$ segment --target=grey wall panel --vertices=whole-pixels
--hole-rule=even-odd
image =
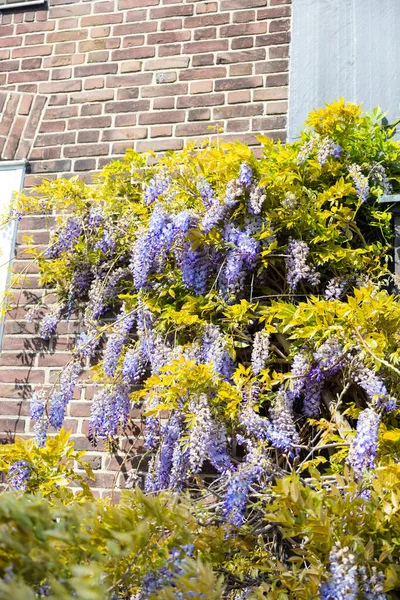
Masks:
[[[367,111],[378,105],[389,112],[388,118],[393,120],[400,115],[400,0],[293,0],[292,36],[290,66],[289,119],[289,140],[297,137],[309,111],[342,96],[348,100],[360,102]]]

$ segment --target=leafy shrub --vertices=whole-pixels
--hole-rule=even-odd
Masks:
[[[89,359],[93,378],[103,386],[91,405],[90,439],[105,439],[113,449],[128,423],[132,402],[143,404],[145,413],[145,447],[151,458],[145,492],[163,497],[165,490],[189,494],[202,506],[205,499],[213,498],[210,520],[229,536],[229,549],[217,559],[207,557],[211,569],[225,573],[225,594],[241,598],[387,598],[386,592],[399,589],[397,534],[399,431],[398,424],[400,312],[396,277],[390,273],[391,215],[377,200],[399,188],[399,143],[392,140],[393,130],[383,126],[380,110],[364,115],[359,107],[341,100],[312,113],[299,142],[283,145],[260,135],[263,157],[257,160],[247,145],[216,142],[170,154],[148,165],[148,156],[128,151],[124,159],[107,165],[93,187],[77,179],[43,182],[33,197],[17,196],[13,212],[17,216],[26,210],[61,211],[57,228],[44,252],[36,252],[43,284],[57,287],[59,302],[40,322],[44,339],[54,334],[59,320],[80,309],[84,328],[51,396],[36,393],[30,405],[38,443],[43,446],[50,426],[59,430],[80,373]],[[162,587],[167,598],[191,597],[192,588],[186,577],[185,587]],[[31,307],[27,318],[38,319],[43,305]],[[152,594],[137,580],[145,598]],[[382,476],[390,482],[384,489]]]

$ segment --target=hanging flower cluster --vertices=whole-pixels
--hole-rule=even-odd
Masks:
[[[150,167],[134,152],[104,172],[96,186],[72,195],[76,204],[57,230],[39,263],[45,281],[58,286],[59,302],[41,321],[41,335],[51,344],[60,320],[82,315],[83,330],[77,336],[72,358],[48,396],[35,393],[31,401],[31,416],[39,445],[44,443],[49,427],[60,429],[84,368],[91,365],[100,388],[92,402],[89,430],[90,440],[117,441],[129,422],[132,405],[143,407],[144,450],[149,463],[145,486],[148,494],[197,487],[207,471],[213,482],[207,485],[219,500],[218,517],[237,528],[246,522],[254,498],[280,476],[296,473],[311,481],[316,467],[327,477],[349,465],[360,491],[371,485],[370,473],[378,462],[380,424],[391,427],[397,415],[400,314],[398,299],[383,288],[390,279],[386,257],[391,235],[388,216],[375,200],[396,186],[396,173],[400,150],[369,117],[361,117],[357,106],[340,104],[313,114],[299,143],[280,145],[263,138],[264,155],[257,159],[246,145],[216,143],[166,156]],[[353,594],[353,560],[338,550],[332,557],[331,579],[320,595],[329,599],[340,575],[346,594]],[[31,309],[29,319],[39,319],[40,311]],[[361,571],[356,569],[357,586],[361,586]],[[355,144],[357,127],[364,133]]]

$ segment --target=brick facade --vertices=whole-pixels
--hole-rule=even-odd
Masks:
[[[186,142],[211,137],[210,125],[223,128],[225,140],[241,140],[257,148],[256,135],[261,132],[278,139],[285,139],[288,89],[288,67],[291,0],[49,0],[49,8],[10,9],[0,13],[0,159],[5,160],[27,158],[31,167],[24,182],[28,189],[44,177],[51,178],[78,174],[87,181],[110,160],[120,156],[129,146],[141,151],[152,149],[157,152],[181,149]],[[46,344],[36,336],[35,326],[23,320],[25,309],[21,306],[13,309],[6,319],[0,366],[0,431],[9,435],[29,433],[29,398],[34,387],[51,386],[59,370],[67,361],[79,324],[75,321],[60,323],[58,338]],[[82,389],[70,405],[67,426],[72,430],[77,447],[87,449],[96,473],[95,487],[103,494],[112,485],[119,460],[92,448],[86,438],[88,411],[94,388],[84,379]],[[47,241],[52,219],[42,216],[29,216],[20,221],[14,270],[26,273],[22,291],[15,290],[16,301],[23,305],[45,292],[39,289],[37,268],[24,253],[24,237],[30,235],[39,246]]]

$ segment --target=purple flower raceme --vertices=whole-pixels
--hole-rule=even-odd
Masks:
[[[42,320],[40,335],[43,340],[49,340],[51,336],[55,333],[57,325],[60,319],[61,314],[63,309],[62,305],[59,304],[53,307],[53,308]]]
[[[281,202],[282,207],[286,209],[291,213],[292,213],[294,209],[298,206],[298,199],[296,195],[294,193],[290,192],[286,192],[284,199]]]
[[[71,400],[73,396],[74,391],[79,375],[82,371],[82,367],[80,361],[71,361],[63,371],[60,376],[59,389],[50,397],[49,412],[49,419],[50,425],[57,429],[61,428],[64,419],[66,407]]]
[[[114,376],[122,349],[124,344],[127,340],[130,332],[136,320],[136,311],[127,312],[124,306],[121,313],[121,314],[114,327],[113,332],[108,341],[105,349],[103,365],[105,374],[109,377]]]
[[[320,142],[317,153],[317,159],[320,165],[324,166],[328,157],[330,156],[336,159],[340,158],[342,148],[337,144],[329,137],[325,137],[320,140]]]
[[[201,220],[201,228],[205,233],[209,233],[225,216],[229,207],[227,204],[223,204],[217,197],[207,209],[203,216]]]
[[[211,363],[214,369],[215,373],[220,374],[225,379],[229,380],[232,374],[234,365],[233,361],[230,356],[227,349],[227,342],[224,336],[217,326],[213,324],[209,324],[204,328],[202,350],[203,348],[203,357],[205,362]]]
[[[31,471],[32,467],[26,460],[18,460],[10,466],[8,473],[7,482],[14,490],[24,492],[27,490],[28,482],[31,475]]]
[[[344,279],[337,277],[333,277],[328,283],[325,290],[324,296],[325,300],[340,300],[343,295],[346,286],[348,282]]]
[[[253,373],[258,376],[265,367],[268,359],[270,343],[270,337],[268,333],[264,330],[263,330],[256,333],[254,337],[253,347],[252,351],[251,360]]]
[[[380,186],[385,194],[391,194],[393,191],[392,185],[390,183],[387,174],[383,165],[377,162],[373,162],[370,174],[372,180],[374,184]]]
[[[242,186],[243,186],[242,182],[238,179],[231,179],[226,186],[224,202],[226,206],[230,207],[234,207],[236,205],[239,198],[243,193],[244,190]]]
[[[92,358],[95,354],[97,350],[101,340],[102,335],[98,331],[95,327],[91,327],[88,332],[82,331],[79,336],[76,343],[75,348],[75,353],[81,358]]]
[[[329,137],[322,137],[317,133],[313,133],[307,141],[301,146],[297,159],[297,164],[302,164],[311,156],[316,155],[317,160],[320,165],[324,166],[328,157],[330,156],[336,159],[340,157],[342,148]]]
[[[291,289],[295,290],[298,284],[301,280],[305,280],[315,287],[319,282],[319,275],[313,266],[307,265],[307,258],[310,251],[309,247],[305,242],[298,240],[291,240],[288,245],[288,256],[285,260],[287,269],[287,281]]]
[[[121,279],[130,273],[129,269],[121,267],[115,270],[109,277],[105,277],[104,273],[99,274],[93,281],[88,294],[89,298],[85,312],[84,319],[84,323],[86,326],[90,326],[97,322],[105,310],[110,300],[116,296],[116,289],[118,284]]]
[[[335,337],[331,337],[318,348],[313,357],[316,364],[310,368],[304,380],[303,403],[304,412],[307,417],[318,417],[322,389],[325,381],[331,377],[336,375],[344,367],[343,353],[343,349]]]
[[[76,217],[69,217],[64,227],[61,228],[58,233],[58,239],[54,242],[45,250],[44,255],[45,258],[50,259],[59,257],[61,253],[70,251],[74,246],[82,231],[82,222]]]
[[[384,592],[384,586],[385,576],[383,572],[379,572],[375,566],[371,568],[372,574],[369,576],[365,567],[366,566],[359,566],[359,573],[361,581],[361,587],[363,595],[364,600],[386,600],[387,596]]]
[[[182,281],[186,288],[193,288],[196,296],[204,295],[207,290],[207,282],[210,271],[210,261],[207,251],[203,248],[193,249],[190,243],[187,243],[181,252],[180,257],[180,266],[182,274]]]
[[[332,549],[330,553],[330,571],[331,575],[329,580],[320,587],[320,596],[321,600],[355,600],[358,598],[359,588],[357,578],[357,568],[355,556],[348,547],[342,547],[337,543]]]
[[[175,447],[180,444],[180,439],[183,433],[183,416],[177,413],[173,413],[168,423],[163,426],[161,432],[161,437],[162,439],[159,454],[159,466],[157,476],[159,490],[166,489],[170,486],[170,477],[172,465],[172,460],[174,456]]]
[[[45,393],[42,389],[41,391],[33,393],[30,405],[30,417],[34,422],[34,426],[33,428],[36,440],[39,447],[44,447],[47,437],[47,432],[49,425],[48,419],[45,415],[46,399]]]
[[[145,374],[145,362],[143,358],[142,351],[141,347],[139,346],[134,349],[129,349],[126,353],[124,359],[122,373],[124,378],[128,378],[131,382],[136,383],[140,382],[143,378]]]
[[[94,247],[95,250],[101,250],[105,254],[111,255],[115,252],[116,242],[113,235],[111,231],[105,228],[102,237],[96,243]]]
[[[220,474],[224,474],[233,469],[233,466],[227,450],[227,438],[225,426],[223,424],[214,421],[211,426],[209,441],[207,450],[208,458],[212,465]]]
[[[308,357],[306,353],[300,350],[293,358],[292,367],[292,378],[289,387],[287,391],[287,396],[291,403],[298,399],[301,393],[304,388],[306,381],[306,376],[309,371],[310,367],[310,362]]]
[[[44,415],[42,418],[34,423],[33,430],[36,441],[39,447],[44,447],[47,439],[47,435],[50,424],[48,419]]]
[[[30,418],[35,421],[39,421],[44,414],[46,401],[46,397],[44,392],[45,391],[41,390],[33,393],[30,404]]]
[[[167,191],[169,187],[171,182],[171,178],[165,174],[161,173],[157,173],[150,181],[148,185],[144,188],[144,200],[145,204],[149,205],[156,201],[159,197]]]
[[[129,393],[130,389],[126,384],[112,386],[106,387],[99,393],[95,397],[92,403],[89,425],[89,437],[91,440],[113,438],[117,433],[120,426],[124,427],[128,420],[130,405]]]
[[[362,479],[365,474],[375,466],[375,460],[377,453],[379,427],[381,420],[381,416],[372,408],[368,408],[361,412],[358,419],[355,438],[350,449],[348,459],[349,463],[355,472],[357,479]]]
[[[149,275],[153,272],[161,272],[164,267],[167,255],[179,231],[174,224],[174,216],[166,211],[160,204],[156,204],[149,221],[148,230],[140,235],[135,245],[131,265],[136,289],[139,290],[146,286]]]
[[[247,188],[251,186],[253,176],[253,172],[251,168],[247,163],[243,162],[240,167],[239,178],[239,183]]]
[[[363,203],[367,201],[369,194],[370,189],[368,177],[363,174],[360,166],[356,164],[352,164],[348,169],[349,174],[353,181],[359,200]]]
[[[270,410],[271,426],[269,432],[270,443],[277,449],[290,454],[293,450],[293,445],[298,445],[300,441],[294,420],[294,417],[291,408],[291,402],[286,392],[281,388],[276,395],[273,405]]]
[[[354,380],[367,394],[376,404],[377,408],[384,408],[386,412],[393,412],[396,408],[396,399],[390,396],[384,383],[373,370],[364,366],[356,367],[353,376]]]
[[[193,413],[194,417],[194,423],[189,434],[189,463],[193,473],[198,473],[207,457],[212,428],[212,417],[206,394],[201,394],[191,399],[188,406],[189,411]]]
[[[257,185],[253,184],[250,189],[250,193],[248,202],[248,206],[250,214],[254,215],[258,215],[261,213],[262,207],[266,199],[265,188]]]
[[[214,191],[210,183],[203,177],[199,177],[197,181],[197,188],[205,205],[205,206],[209,206],[216,200],[215,196]]]
[[[303,407],[304,413],[307,417],[314,418],[318,416],[321,396],[321,394],[325,378],[320,366],[318,365],[312,367],[305,378],[303,394]]]
[[[104,219],[104,215],[102,209],[99,207],[92,207],[89,212],[87,222],[89,230],[92,231],[98,229],[103,223]]]

